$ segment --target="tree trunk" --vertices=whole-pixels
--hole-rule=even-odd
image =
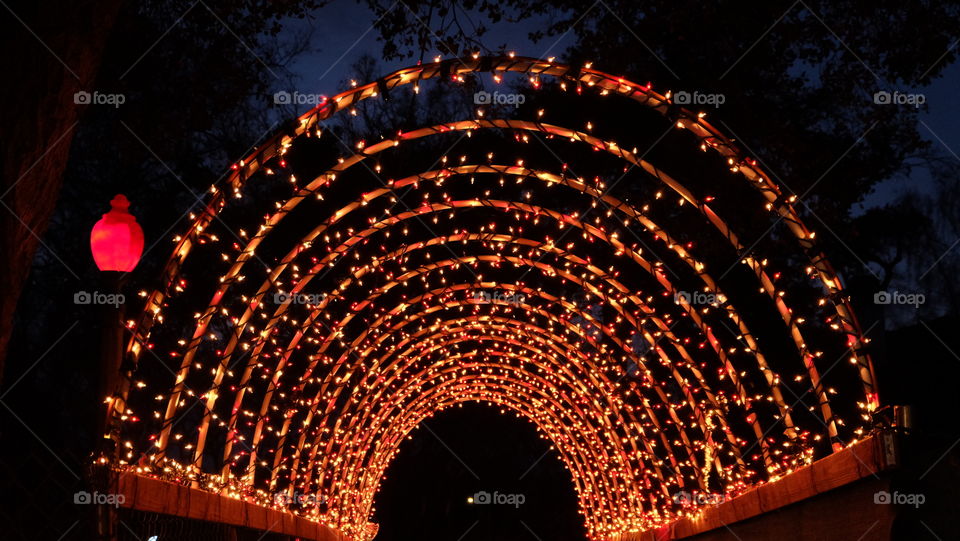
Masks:
[[[3,149],[0,155],[0,203],[0,258],[3,262],[0,275],[0,381],[12,330],[14,313],[38,246],[58,198],[71,145],[83,106],[75,103],[74,94],[82,90],[90,91],[100,64],[103,49],[118,13],[121,0],[109,0],[67,2],[47,0],[6,3],[0,14],[7,24],[0,36],[3,54],[0,63],[6,82],[0,89],[0,120],[2,124]],[[63,272],[72,279],[72,271],[65,268]]]

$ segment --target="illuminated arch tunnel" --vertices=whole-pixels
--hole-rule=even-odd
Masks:
[[[235,165],[178,237],[160,288],[142,292],[145,309],[128,323],[134,335],[127,350],[129,380],[113,399],[110,434],[121,450],[116,467],[299,513],[356,539],[370,539],[377,529],[368,522],[381,478],[407,435],[429,416],[468,400],[494,404],[527,418],[551,442],[570,475],[588,533],[595,540],[646,530],[696,511],[676,495],[690,490],[731,496],[775,479],[860,439],[879,400],[864,338],[837,275],[819,250],[791,195],[697,112],[684,109],[651,88],[591,68],[512,56],[444,60],[407,68],[324,101]],[[388,132],[376,140],[351,140],[342,128],[380,100],[430,99],[430,92],[470,94],[492,84],[503,93],[518,78],[529,97],[522,106],[466,103],[464,116]],[[312,494],[320,504],[290,507],[282,495]]]

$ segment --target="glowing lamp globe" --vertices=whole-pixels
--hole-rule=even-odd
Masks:
[[[94,226],[91,232],[90,241],[92,253],[97,266],[102,271],[115,271],[128,272],[133,270],[138,263],[143,250],[144,238],[142,229],[128,210],[130,203],[124,195],[118,194],[111,201],[111,210],[102,217]]]

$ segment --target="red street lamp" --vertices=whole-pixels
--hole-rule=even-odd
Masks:
[[[130,202],[124,195],[118,194],[111,201],[111,209],[93,227],[90,234],[90,243],[92,254],[97,266],[101,271],[101,283],[113,300],[103,305],[102,344],[99,369],[100,377],[99,399],[108,403],[105,414],[100,416],[97,426],[98,438],[102,435],[107,439],[111,439],[111,422],[115,407],[113,401],[116,397],[124,352],[124,310],[125,298],[121,290],[124,275],[136,267],[143,252],[144,240],[143,230],[128,210]]]
[[[91,248],[95,262],[101,271],[112,271],[129,272],[135,268],[143,251],[144,241],[143,231],[134,217],[128,211],[130,203],[124,195],[118,193],[111,202],[112,209],[101,218],[94,226],[91,232],[90,241]]]
[[[128,210],[130,202],[124,195],[118,194],[111,201],[111,209],[94,225],[90,234],[90,245],[94,260],[101,272],[102,285],[115,301],[105,303],[103,307],[104,321],[102,327],[102,349],[100,359],[100,398],[108,400],[107,415],[99,420],[97,430],[107,438],[113,407],[112,401],[117,390],[117,378],[120,374],[124,348],[124,310],[125,298],[121,291],[124,275],[136,267],[143,251],[144,241],[143,230]]]
[[[116,302],[103,305],[102,347],[99,363],[99,385],[98,400],[103,400],[107,410],[98,412],[95,437],[100,441],[94,450],[101,458],[116,457],[119,450],[118,443],[115,438],[113,421],[117,411],[123,412],[122,398],[126,394],[119,388],[129,377],[123,378],[121,372],[130,372],[123,367],[124,347],[124,297],[121,291],[122,278],[136,267],[143,252],[144,242],[143,230],[128,210],[130,202],[124,195],[118,194],[111,201],[111,208],[93,227],[90,234],[90,246],[95,263],[102,272],[102,282]],[[99,539],[117,540],[115,510],[107,506],[97,505],[97,527]]]

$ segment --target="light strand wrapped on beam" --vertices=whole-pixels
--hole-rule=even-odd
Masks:
[[[458,403],[475,400],[496,404],[529,419],[554,446],[572,477],[589,534],[594,540],[652,527],[693,512],[671,498],[686,486],[733,495],[809,463],[822,436],[837,448],[863,432],[859,426],[846,429],[836,413],[797,305],[789,304],[766,260],[748,250],[715,206],[633,150],[590,133],[536,120],[478,118],[404,131],[371,144],[359,141],[355,151],[301,186],[286,162],[297,142],[322,137],[319,123],[387,91],[441,77],[464,83],[466,74],[482,71],[537,74],[567,84],[625,98],[664,117],[724,158],[727,171],[745,177],[811,261],[805,278],[817,280],[827,292],[819,304],[836,310],[829,322],[845,339],[862,385],[861,420],[879,404],[864,340],[834,271],[818,251],[788,196],[700,115],[675,107],[668,94],[590,69],[515,57],[459,59],[406,69],[338,95],[303,116],[292,132],[276,136],[239,163],[177,242],[161,288],[148,294],[128,352],[134,365],[161,340],[173,364],[170,386],[150,378],[131,392],[123,388],[110,404],[128,433],[143,415],[130,407],[154,396],[152,450],[129,443],[117,466],[201,486],[227,496],[268,502],[273,494],[317,493],[324,506],[290,509],[363,540],[380,480],[403,440],[424,419]],[[705,225],[703,238],[718,239],[746,265],[801,363],[796,381],[809,381],[813,414],[796,415],[807,393],[785,399],[779,350],[763,351],[737,296],[728,296],[704,255],[673,232],[659,191],[649,203],[611,193],[612,183],[533,165],[497,163],[490,151],[484,165],[463,155],[456,165],[448,164],[382,181],[380,159],[402,154],[414,145],[460,132],[472,140],[506,132],[524,145],[528,134],[584,146],[623,163],[678,197],[675,212]],[[290,174],[290,197],[281,197],[250,234],[230,230],[231,202],[275,172]],[[215,280],[189,280],[189,264],[218,250],[225,265]],[[365,190],[347,180],[366,173],[382,184]],[[720,300],[699,306],[680,293],[693,290]],[[629,245],[621,235],[636,228],[650,237]],[[517,199],[509,185],[537,184]],[[539,189],[560,188],[565,206]],[[183,315],[194,299],[202,303],[191,321]],[[275,295],[313,299],[304,303],[277,302]],[[185,322],[193,332],[168,345]],[[514,300],[477,300],[492,292]],[[236,235],[225,252],[219,236]],[[573,202],[584,203],[584,213],[568,209]]]

